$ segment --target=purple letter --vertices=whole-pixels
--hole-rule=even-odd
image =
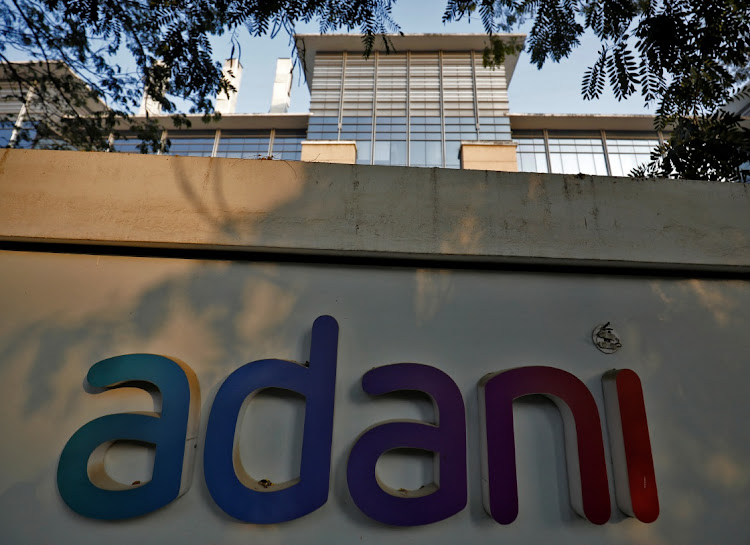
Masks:
[[[479,381],[479,398],[482,446],[483,497],[485,509],[499,524],[508,524],[514,521],[518,513],[518,499],[512,401],[520,397],[531,394],[541,394],[551,399],[557,406],[563,418],[571,503],[575,511],[595,524],[605,524],[610,518],[610,501],[599,413],[592,395],[586,386],[572,374],[552,367],[532,366],[512,369],[503,372],[486,375]]]
[[[362,388],[371,395],[381,395],[397,391],[410,390],[423,391],[432,397],[439,425],[406,421],[394,421],[370,427],[361,434],[352,448],[348,461],[347,476],[349,491],[355,503],[368,516],[382,523],[400,526],[413,526],[433,523],[447,518],[461,511],[467,502],[466,455],[466,435],[464,403],[458,387],[449,376],[436,368],[421,364],[403,363],[376,368],[363,375]],[[376,474],[376,464],[380,456],[386,452],[398,448],[414,448],[432,451],[437,457],[435,483],[407,496],[379,484]]]

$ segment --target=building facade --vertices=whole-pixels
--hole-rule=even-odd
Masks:
[[[279,59],[272,105],[268,114],[235,112],[236,96],[217,98],[216,110],[222,113],[221,121],[205,125],[196,115],[190,129],[173,129],[165,118],[163,152],[171,155],[296,160],[421,167],[455,168],[612,176],[626,176],[637,166],[648,161],[654,148],[664,141],[665,135],[654,129],[652,115],[555,115],[540,113],[512,113],[507,96],[518,57],[510,54],[498,69],[485,68],[483,58],[486,35],[432,34],[393,36],[389,51],[378,41],[370,57],[364,58],[359,35],[296,35],[298,59],[311,95],[308,113],[288,114],[293,65],[289,59]],[[19,138],[19,131],[29,131],[27,110],[20,100],[1,100],[0,113],[15,123],[0,129],[0,147],[43,147],[44,142],[36,142],[32,130],[27,141]],[[138,153],[140,141],[126,132],[111,136],[111,151]],[[242,68],[235,59],[225,65],[235,87],[240,90]],[[160,116],[158,106],[145,100],[137,115]],[[504,41],[521,43],[524,35],[503,35]],[[745,102],[730,105],[743,116],[748,111]],[[93,111],[102,105],[91,104],[86,111]]]
[[[392,38],[395,50],[376,49],[364,59],[359,35],[300,35],[296,37],[299,57],[310,92],[310,112],[306,114],[271,113],[267,114],[243,114],[225,110],[220,122],[206,126],[196,119],[191,130],[164,130],[170,145],[168,153],[174,155],[326,161],[363,164],[447,168],[476,168],[530,172],[626,176],[634,167],[648,160],[652,150],[664,137],[653,129],[652,116],[511,114],[507,95],[517,59],[510,54],[504,65],[494,70],[483,65],[482,54],[486,39],[485,35],[409,35]],[[126,134],[112,142],[114,151],[137,152],[138,142]],[[505,40],[522,40],[524,36],[505,36]]]

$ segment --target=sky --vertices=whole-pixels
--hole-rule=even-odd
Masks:
[[[530,64],[528,55],[522,52],[509,88],[510,111],[516,113],[653,114],[653,108],[647,109],[639,95],[624,101],[617,101],[608,88],[599,100],[585,101],[581,96],[581,82],[584,72],[596,57],[600,45],[594,36],[587,36],[569,58],[559,63],[548,61],[541,70]],[[263,113],[269,111],[276,59],[291,56],[292,48],[287,35],[282,32],[273,39],[250,37],[246,32],[241,41],[241,60],[244,70],[237,108],[237,113]],[[479,18],[445,24],[441,22],[445,1],[398,0],[393,12],[394,18],[404,33],[485,33]],[[290,112],[308,112],[309,94],[300,71],[295,70]],[[213,49],[218,58],[228,56],[231,48],[228,41],[219,39]],[[315,33],[319,30],[316,24],[298,25],[298,33]]]

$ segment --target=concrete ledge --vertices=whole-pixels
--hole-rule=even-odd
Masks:
[[[680,269],[750,270],[750,189],[747,185],[681,181],[659,181],[596,177],[325,164],[278,161],[20,150],[0,151],[0,240],[281,252],[289,254],[415,256],[437,259],[533,263],[650,266]]]
[[[463,141],[461,144],[461,168],[469,170],[486,170],[512,172],[518,172],[518,166],[516,152],[517,143],[511,141]]]
[[[307,162],[335,163],[340,164],[356,164],[356,141],[302,141],[301,160]]]

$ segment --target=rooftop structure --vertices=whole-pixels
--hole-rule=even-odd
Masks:
[[[507,92],[518,58],[510,54],[498,69],[484,67],[482,56],[488,38],[483,34],[418,34],[389,37],[388,51],[383,41],[376,41],[372,54],[365,59],[360,35],[296,35],[297,54],[311,95],[309,114],[287,114],[292,73],[289,59],[279,59],[270,110],[268,114],[247,114],[234,112],[243,69],[236,60],[225,63],[225,72],[231,76],[235,93],[217,98],[217,110],[223,114],[219,122],[205,125],[197,115],[190,129],[172,130],[165,119],[164,140],[170,144],[166,153],[180,155],[275,159],[423,167],[456,168],[626,176],[632,168],[649,159],[650,152],[664,137],[653,129],[652,116],[510,114]],[[124,134],[112,139],[114,152],[137,152],[139,142],[134,135]],[[503,35],[502,40],[521,43],[524,35]],[[2,144],[9,143],[12,131],[7,129]]]

